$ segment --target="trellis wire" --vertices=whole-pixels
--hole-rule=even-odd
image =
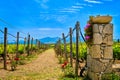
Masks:
[[[77,22],[74,28],[73,27],[71,34],[70,32],[64,37],[59,39],[61,40],[61,41],[67,38],[72,34],[73,36],[72,35],[73,38],[71,39],[76,38],[74,36],[74,32],[76,29],[76,37],[78,37],[74,40],[78,41],[76,43],[76,45],[73,45],[73,48],[76,48],[76,54],[78,54],[79,50],[78,52],[79,46],[78,44],[81,43],[80,36],[81,36],[85,43],[85,39],[81,31],[81,29],[79,23],[80,22]],[[75,72],[77,76],[78,74],[78,70],[77,67],[78,69],[78,64],[77,64],[79,60],[78,59],[78,55],[76,55],[76,68]],[[75,44],[75,42],[74,42],[71,44]],[[83,45],[81,44],[80,44],[81,46]],[[72,41],[73,41],[73,40],[72,39]],[[64,47],[65,47],[65,46],[64,45]]]
[[[6,56],[8,52],[7,51],[8,37],[8,35],[11,37],[15,38],[17,40],[13,40],[16,42],[13,44],[16,44],[16,57],[17,57],[20,55],[18,54],[19,42],[20,37],[22,39],[26,39],[26,36],[25,38],[20,36],[19,36],[18,32],[19,33],[18,31],[16,36],[12,35],[14,34],[8,33],[8,32],[7,28],[4,28],[4,31],[0,29],[0,32],[5,35],[3,35],[4,37],[4,42],[3,40],[4,44],[4,53],[3,51],[4,57],[3,55],[4,61],[4,69],[7,69],[6,60]],[[26,43],[27,42],[24,42],[24,47]],[[33,43],[32,41],[31,46]],[[33,38],[32,37],[32,39],[33,39]]]

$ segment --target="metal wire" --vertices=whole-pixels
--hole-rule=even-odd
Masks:
[[[64,37],[67,38],[69,37],[71,33],[70,32]],[[74,27],[72,31],[72,35],[76,29],[76,27]],[[62,38],[60,38],[60,40],[65,40]]]
[[[9,35],[15,38],[17,37],[9,33],[6,33]]]
[[[5,32],[0,29],[0,32],[4,33]]]
[[[80,34],[82,38],[84,41],[85,43],[86,41],[83,35],[80,27],[79,28]]]
[[[72,31],[73,33],[76,29],[76,26],[75,26]]]
[[[20,37],[18,38],[25,39],[24,37]]]
[[[67,38],[71,35],[70,34],[69,32],[66,37],[65,35],[65,38]]]

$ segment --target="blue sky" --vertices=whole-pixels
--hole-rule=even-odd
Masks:
[[[1,0],[0,3],[0,29],[4,30],[4,26],[8,28],[8,32],[14,35],[16,35],[16,31],[20,31],[20,36],[25,37],[23,36],[27,36],[27,33],[29,33],[35,38],[39,38],[37,39],[50,36],[48,37],[61,37],[61,36],[63,32],[66,34],[68,33],[69,29],[69,27],[74,27],[76,22],[76,21],[80,21],[80,25],[82,29],[82,30],[84,33],[83,29],[86,24],[87,21],[92,14],[93,16],[100,15],[111,15],[113,18],[112,22],[114,25],[114,38],[120,38],[120,15],[120,9],[119,4],[120,6],[120,0]],[[0,34],[0,38],[2,36],[1,32]]]

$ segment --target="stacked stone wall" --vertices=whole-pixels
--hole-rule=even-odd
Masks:
[[[93,38],[91,44],[88,46],[87,55],[88,53],[87,58],[87,62],[88,72],[88,76],[93,80],[101,80],[101,78],[102,74],[109,73],[113,72],[112,71],[112,67],[113,51],[112,47],[113,43],[113,25],[110,23],[106,24],[93,24],[92,28],[93,30],[93,36],[92,34]]]

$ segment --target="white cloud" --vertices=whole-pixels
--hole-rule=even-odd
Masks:
[[[54,20],[58,22],[63,23],[67,20],[68,16],[69,15],[65,15],[61,14],[63,15],[55,14],[48,14],[46,15],[42,14],[41,13],[40,18],[46,21],[50,20]]]
[[[46,31],[58,31],[63,29],[61,28],[40,28],[37,30]]]
[[[50,0],[33,0],[37,3],[40,4],[41,7],[45,9],[48,9],[48,6],[45,4]]]
[[[79,11],[81,11],[77,8],[65,8],[58,11],[60,12],[64,12],[75,13]]]
[[[86,6],[92,7],[94,6],[90,4],[80,3],[77,2],[76,5],[81,7],[82,8]]]
[[[99,4],[103,3],[101,1],[93,0],[83,0],[89,3],[94,3]]]
[[[83,4],[77,3],[69,7],[58,9],[53,9],[59,13],[76,13],[78,12],[83,8],[85,7],[83,6],[87,4]]]
[[[67,13],[65,12],[72,13],[76,13],[80,11],[80,9],[85,8],[83,6],[79,5],[74,5],[72,6],[68,8],[67,8],[56,10],[62,13]]]
[[[88,4],[80,3],[77,2],[76,5],[82,6],[86,6]]]
[[[82,6],[73,6],[71,7],[75,9],[84,8]]]

